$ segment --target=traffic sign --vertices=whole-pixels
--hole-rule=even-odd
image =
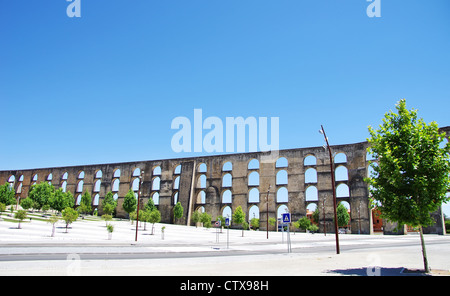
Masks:
[[[230,219],[229,218],[225,218],[225,226],[230,226]]]
[[[222,226],[221,225],[221,221],[219,220],[215,222],[215,226],[218,227]]]
[[[283,213],[282,216],[282,222],[285,223],[290,223],[291,221],[290,217],[290,213]]]

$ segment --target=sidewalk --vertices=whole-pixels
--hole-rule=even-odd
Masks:
[[[113,221],[115,228],[110,241],[104,221],[93,221],[81,220],[73,223],[67,234],[63,223],[58,222],[55,237],[50,237],[52,226],[42,221],[33,221],[29,223],[22,223],[22,229],[17,229],[16,223],[0,221],[0,257],[15,254],[69,254],[65,260],[29,261],[0,261],[0,275],[70,275],[74,273],[86,275],[253,275],[399,275],[404,268],[413,269],[423,268],[420,241],[418,235],[397,236],[369,235],[340,235],[341,255],[336,255],[334,249],[335,235],[298,233],[290,235],[293,253],[287,254],[286,233],[282,244],[282,234],[271,232],[267,241],[266,232],[254,231],[245,231],[242,238],[242,230],[229,230],[229,249],[227,249],[227,229],[216,235],[216,229],[209,229],[167,224],[155,224],[155,235],[150,235],[152,224],[146,223],[147,230],[139,229],[138,241],[134,241],[136,225],[131,225],[129,221]],[[450,236],[426,235],[428,257],[431,269],[442,270],[445,275],[450,269]],[[103,260],[84,260],[82,255],[97,253],[131,253],[174,254],[171,258]],[[203,252],[216,252],[221,255],[227,252],[230,256],[215,256],[201,257]],[[182,253],[195,253],[195,256],[179,258],[176,255]],[[161,236],[161,227],[165,227],[164,241]]]

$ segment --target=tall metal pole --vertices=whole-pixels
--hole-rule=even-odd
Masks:
[[[141,171],[139,186],[138,190],[137,207],[137,217],[136,226],[135,241],[137,241],[138,233],[139,214],[140,202],[141,191],[143,180],[144,170]]]
[[[326,198],[324,198],[323,203],[323,215],[324,231],[324,236],[326,236],[326,226],[325,211],[325,204]]]
[[[340,254],[339,240],[338,233],[337,211],[336,200],[335,179],[334,175],[333,162],[332,154],[330,146],[328,142],[328,139],[324,130],[323,126],[321,124],[321,132],[323,133],[327,146],[329,154],[330,161],[331,177],[332,186],[333,198],[334,218],[335,237],[336,239],[336,254]]]

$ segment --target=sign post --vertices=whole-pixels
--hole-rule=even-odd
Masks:
[[[216,243],[219,243],[219,229],[221,225],[221,221],[219,220],[215,222],[216,230]]]
[[[291,245],[289,229],[289,223],[291,222],[291,218],[290,213],[283,213],[282,216],[282,229],[284,229],[284,226],[287,226],[287,243],[288,253],[291,253]]]
[[[227,249],[229,249],[229,230],[230,222],[230,218],[226,218],[225,221],[225,225],[227,228]]]

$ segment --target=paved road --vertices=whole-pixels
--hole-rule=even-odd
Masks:
[[[211,251],[169,251],[167,252],[146,250],[145,245],[131,246],[127,244],[112,246],[104,246],[95,244],[79,245],[66,244],[63,246],[55,246],[51,244],[36,244],[32,246],[15,245],[11,244],[7,246],[0,246],[0,262],[11,261],[33,261],[66,260],[68,255],[73,254],[78,254],[81,260],[125,260],[148,259],[166,259],[211,257],[234,256],[247,256],[278,255],[287,253],[287,248],[279,248],[274,249],[267,243],[258,243],[258,245],[267,247],[263,250],[236,250],[218,246],[215,248],[211,246]],[[376,243],[370,242],[340,246],[341,254],[352,251],[367,252],[374,250],[379,250],[384,248],[393,249],[401,249],[407,247],[418,247],[419,242],[407,241],[399,241],[394,244],[385,242]],[[308,247],[304,248],[298,247],[294,244],[292,247],[292,253],[297,254],[317,254],[326,255],[335,253],[335,245]],[[441,245],[447,247],[448,241],[433,240],[426,243],[428,247]],[[181,249],[192,247],[192,245],[177,246]],[[160,245],[159,248],[170,247],[170,245]],[[5,250],[12,248],[14,251]]]

